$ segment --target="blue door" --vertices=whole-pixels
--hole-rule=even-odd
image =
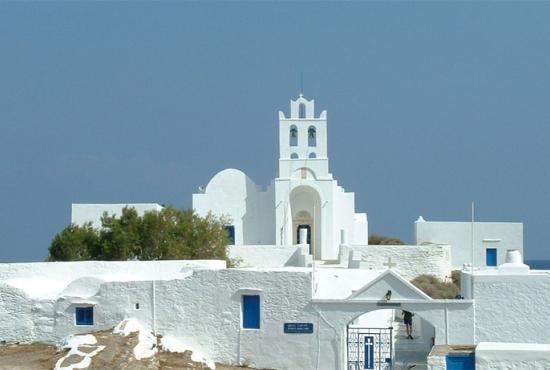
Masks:
[[[486,251],[486,266],[493,266],[493,267],[497,266],[497,249],[495,248],[487,248]]]
[[[472,354],[454,354],[452,355],[447,355],[446,360],[447,370],[475,370],[475,356]]]
[[[243,298],[242,307],[243,328],[248,329],[260,329],[260,295],[243,295],[242,298]]]

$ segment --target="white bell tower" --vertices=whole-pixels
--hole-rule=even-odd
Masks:
[[[279,144],[280,148],[279,167],[279,178],[301,178],[305,177],[319,179],[333,178],[328,171],[327,144],[327,115],[326,111],[322,111],[318,117],[315,117],[315,105],[314,100],[307,100],[301,93],[298,98],[290,101],[290,117],[287,118],[283,112],[279,110]]]

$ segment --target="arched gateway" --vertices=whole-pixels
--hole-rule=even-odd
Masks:
[[[457,344],[472,343],[474,334],[473,321],[473,300],[446,300],[432,299],[392,270],[387,270],[345,298],[329,298],[325,291],[323,295],[313,295],[312,304],[320,319],[318,331],[322,332],[331,331],[335,334],[332,340],[319,340],[319,362],[326,364],[320,368],[347,369],[390,369],[389,365],[394,361],[394,354],[391,349],[383,354],[375,342],[379,340],[387,344],[388,339],[368,331],[351,333],[354,329],[352,324],[360,317],[366,313],[373,312],[383,309],[403,310],[414,312],[416,316],[429,324],[433,328],[434,338],[434,344]],[[369,350],[374,350],[375,354],[371,358]],[[350,340],[350,334],[355,335],[355,340]]]

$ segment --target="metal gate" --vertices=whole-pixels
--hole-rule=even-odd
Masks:
[[[348,370],[361,370],[365,369],[380,370],[392,370],[393,355],[392,328],[370,328],[348,327],[347,344],[347,350]]]

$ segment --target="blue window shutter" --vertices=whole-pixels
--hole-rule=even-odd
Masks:
[[[76,325],[93,325],[93,307],[76,307],[75,310],[75,321]]]
[[[242,310],[243,324],[243,328],[250,329],[260,329],[260,295],[243,295]]]
[[[486,266],[497,266],[497,249],[495,248],[487,248],[486,251]]]
[[[224,227],[227,232],[228,234],[228,239],[229,245],[235,245],[235,229],[234,225],[228,225]]]

